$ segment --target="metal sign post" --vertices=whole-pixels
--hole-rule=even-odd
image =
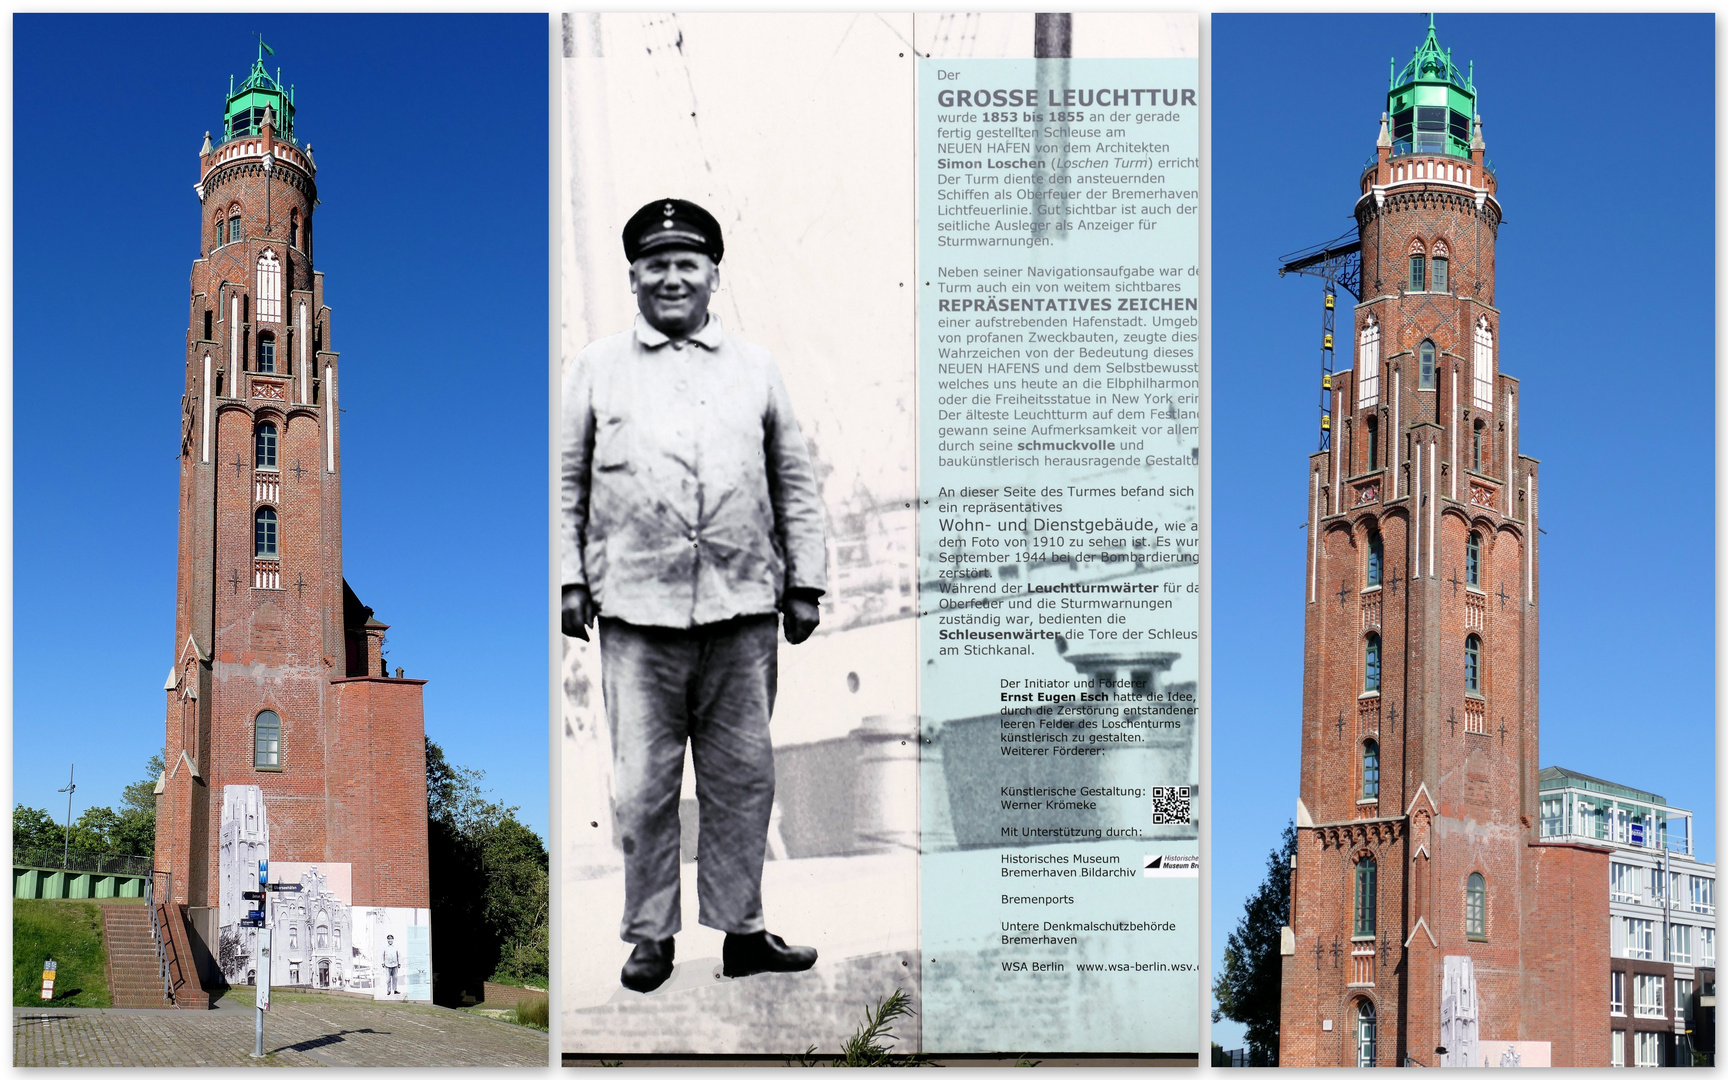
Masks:
[[[257,936],[255,1037],[252,1058],[264,1058],[263,1043],[264,1016],[269,1006],[271,953],[270,926],[268,915],[268,862],[262,859],[259,864],[258,880],[260,888],[258,892],[245,894],[247,899],[254,900],[260,905],[256,910]]]

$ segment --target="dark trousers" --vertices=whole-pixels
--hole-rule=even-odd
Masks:
[[[699,815],[697,870],[700,923],[732,934],[762,931],[761,877],[775,785],[769,722],[775,696],[778,617],[771,613],[686,629],[635,626],[615,619],[600,619],[603,690],[613,749],[616,821],[625,863],[625,906],[620,937],[634,943],[672,938],[681,928],[679,800],[687,741],[693,757]]]

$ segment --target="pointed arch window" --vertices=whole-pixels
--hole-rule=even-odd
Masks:
[[[1383,566],[1383,543],[1379,532],[1371,532],[1368,537],[1367,548],[1367,560],[1365,577],[1367,588],[1382,585]]]
[[[1485,316],[1477,319],[1473,334],[1474,405],[1477,409],[1486,411],[1492,409],[1493,359],[1494,344],[1492,331]]]
[[[281,722],[279,716],[272,711],[266,710],[258,714],[255,721],[254,756],[254,768],[271,769],[279,769],[281,765]]]
[[[1365,636],[1364,651],[1364,692],[1376,692],[1380,691],[1381,675],[1381,640],[1377,633],[1371,632]]]
[[[1483,470],[1484,424],[1478,419],[1474,424],[1473,429],[1472,460],[1472,469],[1480,474]]]
[[[1364,999],[1358,1003],[1356,1022],[1356,1042],[1357,1058],[1356,1063],[1358,1067],[1377,1067],[1377,1021],[1374,1007],[1371,1002]]]
[[[1436,386],[1437,353],[1433,340],[1425,339],[1419,348],[1419,389],[1433,390]]]
[[[1364,742],[1362,753],[1362,799],[1375,799],[1379,798],[1380,769],[1379,747],[1375,740],[1369,739]]]
[[[1379,380],[1380,332],[1377,320],[1369,315],[1360,334],[1357,362],[1359,401],[1359,407],[1366,408],[1375,406],[1377,402]]]
[[[257,283],[255,309],[256,318],[261,322],[282,322],[282,284],[280,260],[272,250],[266,249],[259,257],[257,265]]]
[[[1472,873],[1467,880],[1465,892],[1465,927],[1467,939],[1486,940],[1486,893],[1484,876],[1479,873]]]
[[[1373,937],[1376,932],[1377,865],[1373,856],[1364,856],[1355,865],[1354,878],[1353,937]]]
[[[231,209],[228,220],[227,243],[237,242],[242,238],[241,231],[241,217],[238,207]]]
[[[273,470],[277,468],[278,448],[278,429],[272,421],[264,421],[258,424],[255,433],[255,468],[262,470]]]
[[[1466,584],[1471,587],[1480,588],[1480,571],[1481,539],[1479,533],[1472,531],[1467,538],[1465,553]]]
[[[1465,688],[1467,693],[1481,694],[1481,666],[1480,662],[1481,638],[1473,633],[1467,636],[1465,643]]]
[[[279,558],[278,514],[274,508],[268,506],[258,507],[255,513],[255,556],[261,558]]]

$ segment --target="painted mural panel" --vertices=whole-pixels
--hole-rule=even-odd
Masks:
[[[277,986],[296,986],[340,990],[370,989],[350,985],[357,969],[365,965],[364,951],[354,932],[350,863],[305,863],[273,862],[270,879],[279,884],[300,884],[300,891],[279,891],[272,896],[270,917],[274,939],[272,983]]]
[[[218,935],[218,963],[229,984],[253,984],[256,980],[256,930],[240,926],[241,916],[253,906],[241,893],[258,889],[257,871],[259,861],[269,859],[269,830],[261,789],[255,785],[225,785],[220,820],[219,869],[221,877]]]
[[[430,909],[365,907],[354,909],[353,917],[357,935],[364,943],[364,956],[368,965],[369,988],[376,1000],[431,1001]]]

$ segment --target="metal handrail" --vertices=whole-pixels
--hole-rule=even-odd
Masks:
[[[158,958],[159,972],[163,982],[165,1000],[171,1000],[173,996],[166,945],[164,939],[163,928],[159,919],[155,900],[154,877],[157,873],[165,874],[169,879],[169,892],[171,896],[171,871],[153,871],[145,878],[144,893],[150,916],[151,934]]]

